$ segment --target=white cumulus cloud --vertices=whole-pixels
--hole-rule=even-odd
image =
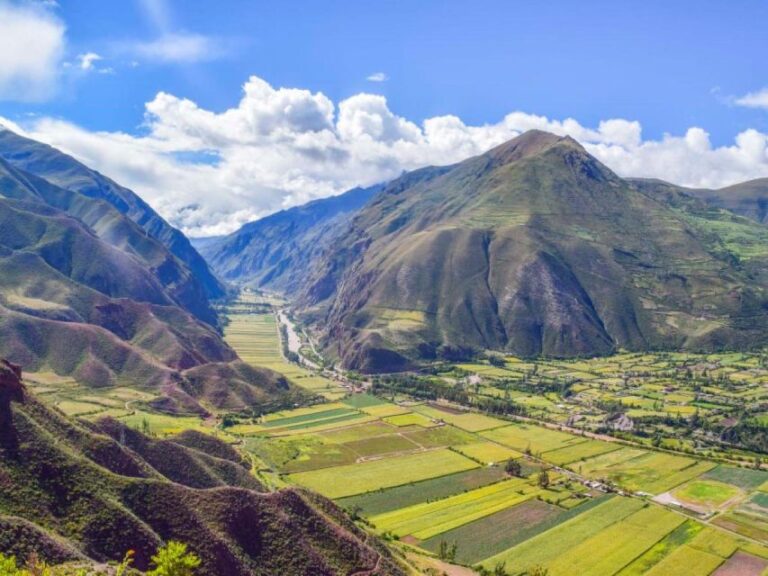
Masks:
[[[44,6],[29,4],[17,4],[0,2],[0,100],[31,101],[40,101],[50,98],[55,91],[65,46],[65,25]]]
[[[753,108],[763,108],[768,109],[768,87],[756,92],[749,93],[735,100],[736,105]]]
[[[366,79],[371,82],[384,82],[388,80],[389,79],[386,73],[382,72],[375,72],[367,77]]]
[[[359,185],[369,185],[398,176],[401,172],[431,164],[446,165],[483,152],[532,128],[575,137],[587,150],[622,176],[653,177],[688,186],[719,187],[754,178],[768,176],[768,135],[752,129],[739,133],[730,145],[714,146],[704,128],[692,127],[683,134],[644,140],[640,122],[623,119],[607,119],[590,128],[571,118],[559,120],[519,111],[512,112],[493,124],[469,125],[453,114],[417,121],[402,117],[390,109],[384,96],[360,93],[336,103],[321,93],[299,88],[274,87],[261,78],[252,77],[245,83],[239,105],[220,112],[209,111],[191,100],[162,92],[146,105],[144,135],[108,132],[91,132],[68,122],[51,118],[34,119],[23,125],[32,137],[55,145],[139,193],[172,223],[194,237],[231,232],[244,223],[277,210],[341,192]]]

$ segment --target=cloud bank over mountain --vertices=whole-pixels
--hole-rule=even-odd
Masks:
[[[404,171],[431,164],[442,165],[460,161],[534,128],[576,138],[590,152],[622,176],[659,177],[680,185],[718,187],[768,175],[768,135],[750,128],[736,135],[732,145],[713,147],[704,128],[691,127],[683,135],[666,135],[660,140],[644,140],[640,122],[624,119],[607,119],[592,128],[571,119],[558,120],[519,111],[513,111],[496,123],[473,126],[452,115],[433,117],[419,122],[396,115],[382,95],[360,93],[336,103],[322,93],[298,88],[273,87],[263,79],[253,75],[244,85],[239,105],[223,111],[207,110],[191,100],[160,91],[145,107],[143,133],[94,132],[57,118],[37,118],[22,127],[29,136],[57,146],[138,192],[172,223],[194,237],[228,233],[244,223],[280,209],[392,178]]]

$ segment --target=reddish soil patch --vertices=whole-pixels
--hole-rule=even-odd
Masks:
[[[456,415],[460,414],[464,414],[468,413],[467,411],[458,409],[445,405],[432,402],[429,402],[428,405],[433,408],[441,411],[447,413]]]
[[[450,564],[437,559],[419,555],[410,552],[407,556],[419,569],[421,573],[426,575],[455,576],[478,576],[478,573],[467,567]]]
[[[417,546],[420,542],[420,540],[415,537],[411,535],[409,535],[399,539],[403,542],[410,545]]]
[[[712,576],[760,576],[768,565],[768,561],[753,555],[742,552],[737,552],[714,572]]]

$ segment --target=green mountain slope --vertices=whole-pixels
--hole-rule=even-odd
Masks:
[[[54,148],[24,137],[0,127],[0,157],[15,167],[44,179],[61,188],[78,193],[88,198],[102,200],[108,203],[135,223],[151,237],[159,242],[188,267],[208,298],[218,298],[224,295],[224,288],[220,281],[212,274],[206,262],[197,252],[186,237],[178,230],[172,227],[135,193]]]
[[[338,196],[314,201],[302,206],[282,211],[257,221],[249,223],[230,235],[224,237],[194,241],[196,246],[218,274],[224,279],[260,288],[268,288],[290,293],[297,289],[309,267],[343,230],[349,220],[382,186],[356,188]]]
[[[199,573],[238,576],[285,574],[360,574],[398,575],[403,573],[382,545],[353,525],[334,504],[316,495],[293,489],[267,494],[236,451],[214,438],[190,432],[165,440],[151,439],[108,419],[92,424],[77,423],[46,407],[25,391],[13,366],[3,363],[0,371],[0,552],[26,558],[33,551],[45,560],[56,563],[74,559],[99,562],[120,559],[129,548],[135,551],[136,568],[146,569],[152,553],[160,543],[173,539],[184,541],[204,560]]]
[[[120,384],[147,387],[163,392],[158,406],[171,411],[203,412],[201,401],[220,408],[239,410],[260,403],[269,403],[290,393],[290,386],[274,372],[246,367],[213,326],[218,322],[202,288],[187,267],[161,244],[109,203],[66,190],[9,165],[0,158],[0,354],[35,371],[50,371],[75,378],[80,384],[93,387],[106,387]],[[205,387],[197,384],[202,373],[208,377]]]
[[[768,178],[762,178],[716,190],[696,189],[685,191],[712,206],[727,209],[739,215],[763,224],[768,224]]]
[[[691,218],[685,205],[675,209],[666,200],[616,176],[572,140],[533,130],[478,157],[448,167],[419,170],[392,182],[354,217],[347,231],[337,239],[317,265],[299,300],[307,316],[317,324],[327,350],[348,366],[370,371],[402,369],[420,358],[461,356],[482,349],[504,350],[520,355],[574,356],[608,353],[618,347],[634,349],[663,348],[706,349],[760,345],[768,340],[766,254],[755,226],[742,219],[727,226],[751,236],[752,250],[740,255],[716,225],[709,229],[707,213]]]

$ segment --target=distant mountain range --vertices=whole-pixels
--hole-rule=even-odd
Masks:
[[[169,226],[135,195],[51,148],[2,131],[0,150],[0,355],[33,371],[50,371],[75,378],[79,383],[97,388],[125,383],[142,385],[162,392],[156,405],[170,411],[202,412],[201,399],[220,407],[241,409],[284,396],[291,387],[279,375],[242,364],[219,334],[217,317],[209,302],[208,295],[223,294],[223,287],[185,237]],[[201,373],[206,375],[204,386],[198,384]],[[172,251],[173,247],[187,258],[181,258]]]
[[[285,210],[246,225],[228,236],[193,241],[198,249],[223,279],[254,287],[294,293],[299,287],[306,272],[338,235],[342,233],[350,218],[372,198],[383,186],[374,186],[367,188],[357,188],[340,195],[311,202],[305,205]]]
[[[340,216],[322,200],[252,223],[230,236],[202,248],[215,269],[227,279],[287,291],[321,337],[325,351],[348,367],[369,371],[399,370],[433,357],[465,357],[487,348],[521,355],[577,356],[609,353],[619,348],[706,350],[764,345],[768,339],[768,231],[764,226],[768,180],[755,181],[717,191],[687,189],[656,181],[621,179],[572,140],[533,130],[478,157],[447,167],[430,167],[403,175],[380,190],[362,208],[350,207]],[[356,197],[358,190],[341,197]]]
[[[385,185],[360,189],[281,212],[247,225],[229,236],[194,241],[218,275],[229,282],[285,292],[319,339],[326,353],[348,367],[373,372],[405,369],[432,358],[466,358],[484,350],[562,357],[605,354],[620,348],[706,350],[760,346],[768,342],[768,229],[765,225],[767,180],[758,180],[716,191],[688,189],[653,180],[619,178],[572,140],[533,130],[484,154],[454,165],[415,170]],[[0,237],[0,308],[0,353],[33,369],[52,369],[91,384],[144,379],[165,390],[171,410],[198,410],[200,390],[188,384],[201,369],[216,382],[215,395],[225,406],[242,407],[283,394],[279,377],[243,366],[217,333],[217,318],[208,300],[227,291],[191,243],[130,191],[54,149],[6,131],[0,131],[0,208],[4,224]]]

